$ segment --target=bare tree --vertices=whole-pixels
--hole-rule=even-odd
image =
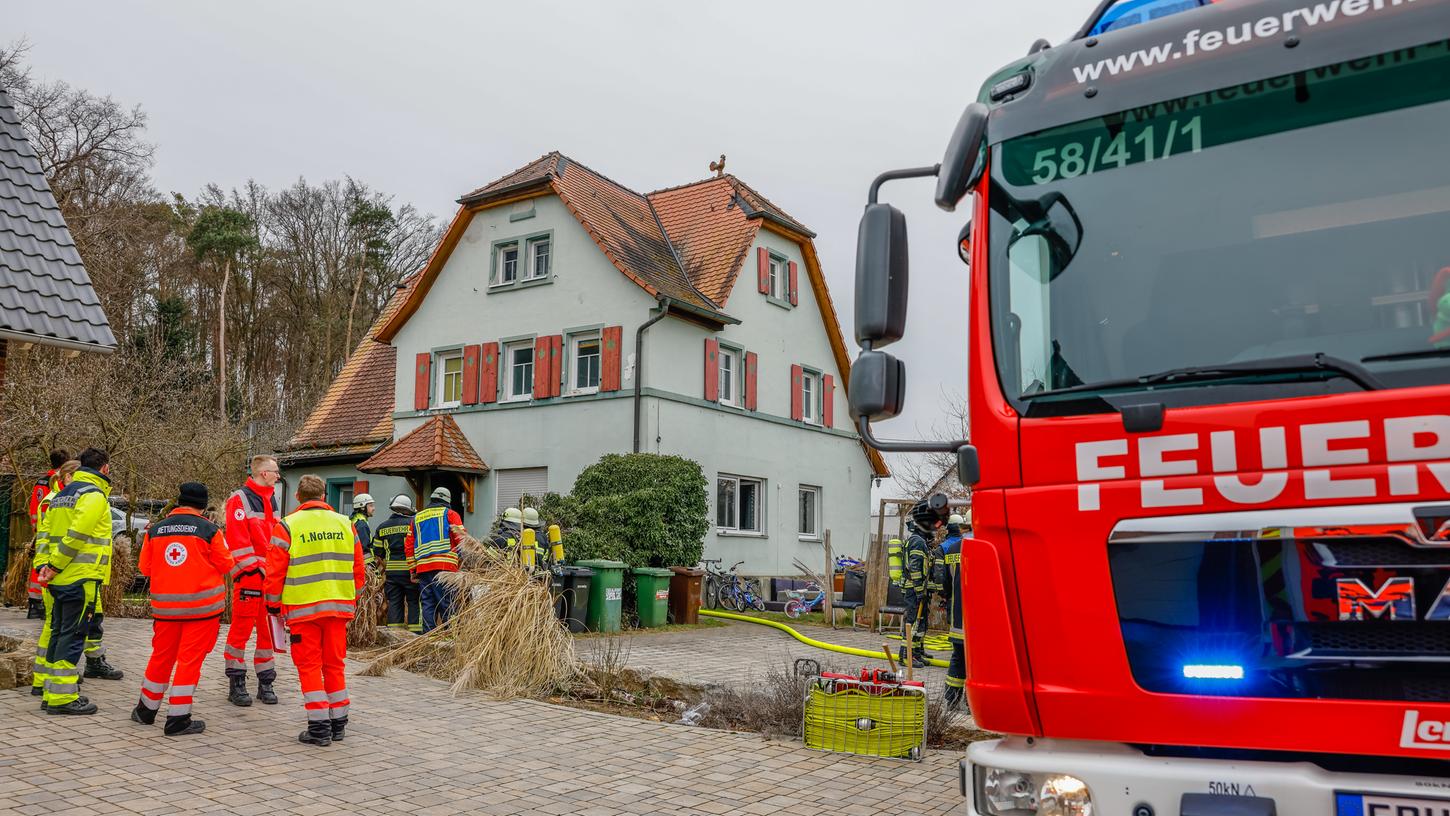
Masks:
[[[956,457],[955,453],[932,453],[928,454],[903,454],[892,457],[892,475],[900,487],[902,495],[913,497],[923,497],[949,473],[947,483],[953,487],[952,493],[965,491],[955,479]],[[918,433],[922,438],[939,439],[970,439],[968,405],[964,395],[945,391],[941,393],[942,415],[932,426],[929,433]]]

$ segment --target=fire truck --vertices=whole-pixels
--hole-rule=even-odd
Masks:
[[[884,452],[955,451],[962,482],[973,485],[975,534],[963,553],[969,706],[980,727],[1006,736],[973,744],[960,765],[966,813],[988,816],[1300,816],[1442,816],[1450,807],[1450,329],[1450,0],[1108,0],[1067,43],[1036,42],[1025,57],[992,75],[962,115],[940,164],[885,172],[872,183],[858,238],[852,416],[863,439]],[[873,426],[902,412],[906,364],[885,350],[905,332],[909,285],[906,216],[881,197],[913,178],[935,178],[935,204],[968,214],[957,251],[968,268],[970,441],[890,442]]]

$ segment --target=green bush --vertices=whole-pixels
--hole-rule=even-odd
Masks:
[[[633,566],[693,566],[701,559],[708,522],[707,481],[698,463],[681,457],[651,454],[609,454],[580,473],[569,496],[550,494],[528,504],[538,507],[545,523],[558,523],[565,532],[565,548],[569,560],[605,559],[621,561]]]

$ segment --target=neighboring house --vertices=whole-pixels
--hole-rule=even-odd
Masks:
[[[364,375],[351,362],[285,455],[289,481],[301,469],[321,471],[318,454],[332,445],[328,471],[340,497],[359,480],[381,504],[405,485],[423,498],[437,485],[449,486],[471,532],[479,536],[522,495],[569,491],[579,472],[605,454],[636,450],[680,455],[700,462],[709,481],[712,524],[705,552],[756,574],[791,574],[794,557],[814,563],[826,528],[846,551],[861,548],[867,536],[865,507],[873,478],[886,475],[885,462],[852,431],[845,395],[850,362],[808,229],[730,174],[642,196],[555,151],[467,195],[429,263],[378,322],[370,342],[396,354],[386,446],[359,462],[359,450],[382,439],[385,418],[375,409],[333,421],[348,388],[373,392],[381,361]]]
[[[72,351],[112,352],[117,344],[71,235],[8,95],[0,90],[0,378],[3,378],[3,359],[8,352],[24,350],[35,344],[56,346]]]
[[[4,380],[7,356],[41,345],[60,347],[75,355],[82,351],[113,352],[117,344],[71,235],[8,95],[0,90],[0,383]],[[0,524],[0,570],[8,563],[9,545],[15,524]],[[0,494],[18,499],[22,493],[11,486],[0,488]],[[10,502],[0,499],[0,507],[8,507]],[[4,471],[13,469],[7,461]]]

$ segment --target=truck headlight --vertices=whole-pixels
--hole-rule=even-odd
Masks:
[[[1085,782],[1071,775],[1032,773],[979,766],[976,771],[976,802],[979,811],[987,816],[1094,816],[1090,790]]]

